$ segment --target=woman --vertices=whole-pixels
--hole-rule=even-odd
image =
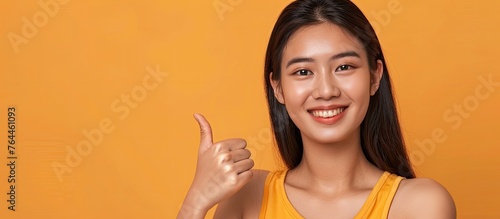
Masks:
[[[261,170],[252,170],[253,164],[243,139],[231,139],[213,143],[210,125],[202,115],[194,114],[201,128],[201,141],[195,178],[177,218],[203,218],[210,208],[219,203],[214,218],[455,218],[456,211],[453,200],[447,190],[438,183],[430,179],[416,178],[407,156],[394,103],[389,76],[381,47],[373,29],[364,15],[353,3],[347,0],[297,0],[285,8],[276,22],[268,45],[265,63],[265,83],[273,130],[280,154],[287,167],[285,171],[270,172]]]

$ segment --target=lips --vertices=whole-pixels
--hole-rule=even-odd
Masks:
[[[329,106],[321,106],[312,108],[307,110],[311,116],[313,120],[321,124],[328,125],[333,125],[343,118],[344,114],[345,114],[344,111],[348,109],[348,105],[331,105]]]
[[[342,113],[348,106],[335,105],[336,106],[332,105],[328,106],[321,106],[312,108],[307,110],[307,111],[315,117],[324,118],[329,118],[334,117]]]
[[[346,108],[336,108],[338,109],[330,110],[315,110],[310,112],[313,114],[313,116],[318,117],[328,118],[336,116],[342,112]]]

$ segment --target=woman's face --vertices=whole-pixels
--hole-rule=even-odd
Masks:
[[[277,99],[286,106],[289,115],[301,132],[303,139],[319,143],[327,143],[340,142],[349,138],[359,136],[359,127],[365,116],[368,108],[370,96],[376,92],[383,71],[382,63],[378,61],[376,70],[370,71],[367,56],[364,48],[358,39],[334,24],[325,22],[317,25],[304,27],[296,31],[289,40],[283,51],[281,66],[281,82],[273,81],[273,86]]]

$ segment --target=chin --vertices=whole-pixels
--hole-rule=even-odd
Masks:
[[[301,133],[303,139],[306,138],[311,142],[317,143],[320,144],[333,144],[345,141],[347,138],[348,140],[347,134],[342,132],[338,132],[334,130],[329,131],[312,133]]]

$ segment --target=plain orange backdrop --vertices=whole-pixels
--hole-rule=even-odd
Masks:
[[[29,0],[25,1],[3,1],[0,10],[0,134],[0,142],[7,142],[7,107],[15,106],[17,110],[16,212],[7,210],[8,188],[7,145],[0,144],[0,218],[174,218],[190,185],[195,170],[198,142],[198,127],[191,114],[196,112],[204,114],[211,123],[216,141],[232,137],[246,138],[258,168],[272,170],[281,168],[273,146],[263,88],[263,61],[268,39],[276,18],[290,0],[209,0],[205,1],[125,0],[120,1]],[[418,176],[432,178],[443,184],[455,198],[459,218],[499,218],[500,190],[500,117],[498,109],[500,105],[500,28],[500,1],[404,0],[355,0],[376,28],[386,56],[393,81],[404,133]]]

